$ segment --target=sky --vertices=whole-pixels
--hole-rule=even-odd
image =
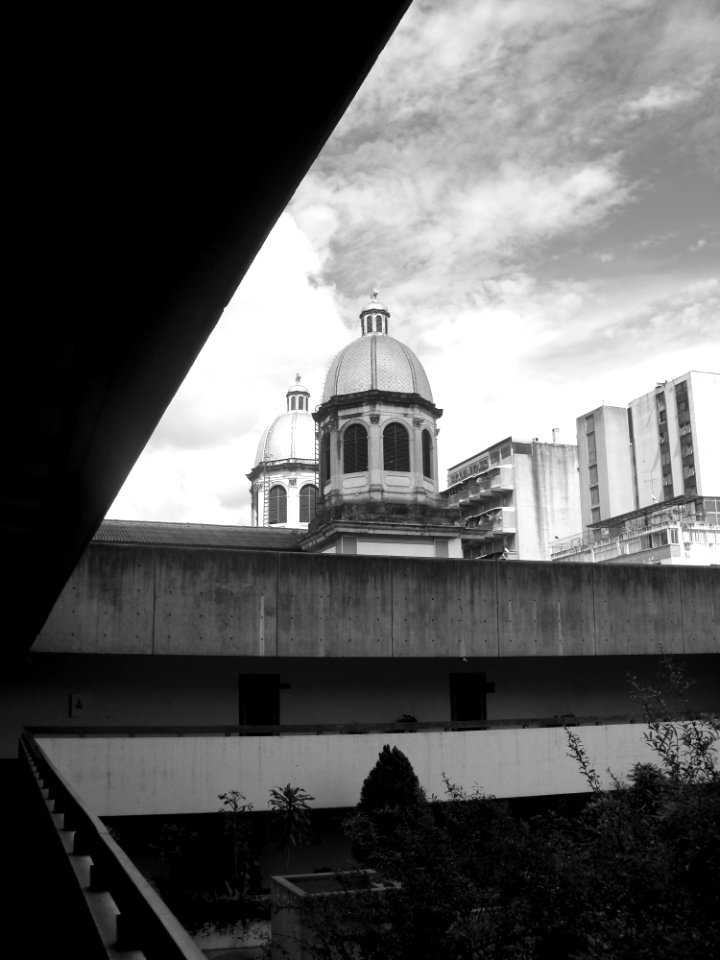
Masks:
[[[108,517],[182,522],[250,524],[249,480],[262,431],[286,408],[285,393],[298,372],[311,393],[311,409],[321,401],[325,374],[335,354],[360,333],[358,314],[375,288],[391,315],[389,332],[416,352],[428,374],[436,405],[443,410],[438,445],[441,489],[449,467],[508,436],[530,439],[575,443],[575,418],[604,403],[619,406],[690,370],[720,371],[720,0],[415,0],[263,246],[108,512]]]

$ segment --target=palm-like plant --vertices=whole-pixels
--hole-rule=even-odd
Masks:
[[[286,870],[289,870],[290,852],[293,847],[309,842],[311,834],[310,810],[309,801],[316,799],[300,787],[294,787],[289,783],[284,787],[275,787],[270,790],[269,806],[272,810],[269,827],[271,835],[279,842],[281,851],[286,852]]]

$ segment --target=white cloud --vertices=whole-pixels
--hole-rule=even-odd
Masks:
[[[668,110],[695,99],[699,96],[699,91],[693,88],[668,85],[652,86],[641,98],[630,101],[624,106],[628,111],[633,113],[663,111]]]

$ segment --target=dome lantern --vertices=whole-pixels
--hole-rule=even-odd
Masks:
[[[373,289],[370,302],[360,311],[361,329],[361,335],[365,336],[369,334],[388,334],[388,322],[390,315],[389,311],[383,304],[378,301],[378,291]]]
[[[301,382],[300,374],[298,373],[295,378],[295,382],[289,387],[286,394],[287,404],[287,411],[292,412],[296,410],[301,410],[309,412],[309,391]]]

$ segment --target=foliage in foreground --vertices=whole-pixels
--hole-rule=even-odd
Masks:
[[[627,781],[604,791],[579,739],[568,731],[570,753],[578,760],[593,794],[579,815],[571,817],[556,811],[526,821],[511,815],[506,804],[447,783],[448,803],[409,805],[389,837],[386,821],[363,812],[350,819],[347,827],[365,866],[372,867],[387,890],[380,895],[367,884],[364,894],[318,898],[307,904],[305,921],[313,932],[315,960],[431,960],[443,955],[458,960],[697,960],[720,955],[720,771],[717,764],[718,720],[690,716],[671,724],[666,700],[659,691],[634,685],[647,714],[647,741],[656,753],[657,764],[636,765]],[[666,665],[674,693],[687,691],[673,663]]]

